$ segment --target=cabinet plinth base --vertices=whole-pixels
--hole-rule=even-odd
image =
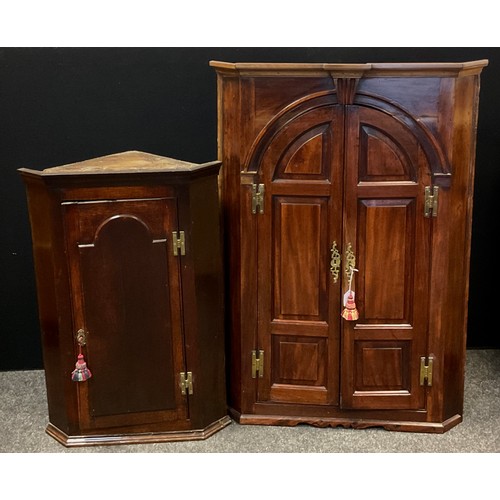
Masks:
[[[45,432],[55,439],[60,443],[67,447],[110,445],[133,444],[143,444],[182,441],[204,440],[225,427],[231,423],[230,416],[225,416],[203,429],[180,431],[163,432],[128,434],[110,434],[88,435],[69,436],[49,422]]]
[[[433,433],[444,433],[453,427],[462,422],[462,416],[457,414],[448,419],[443,422],[426,422],[396,421],[368,418],[362,418],[322,417],[300,416],[276,415],[265,415],[243,414],[231,409],[230,413],[237,423],[244,425],[264,425],[287,426],[295,426],[304,424],[322,428],[329,427],[339,427],[359,429],[364,429],[372,427],[381,427],[390,431],[410,432]]]

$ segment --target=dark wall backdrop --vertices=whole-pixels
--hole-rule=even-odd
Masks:
[[[495,235],[498,228],[497,207],[494,202],[495,189],[500,187],[499,163],[500,129],[496,124],[500,112],[500,94],[497,89],[500,75],[500,48],[215,48],[0,48],[0,370],[42,369],[42,361],[29,223],[24,188],[17,170],[21,167],[40,169],[127,150],[139,150],[195,162],[216,160],[216,75],[207,63],[212,59],[243,62],[362,62],[462,61],[487,58],[491,62],[482,73],[478,130],[469,305],[468,348],[500,348],[500,335],[492,325],[498,301]]]

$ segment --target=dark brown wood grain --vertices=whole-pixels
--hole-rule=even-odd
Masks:
[[[226,405],[224,338],[224,309],[220,212],[218,190],[219,161],[198,165],[134,151],[40,171],[20,170],[26,185],[32,229],[50,420],[47,432],[67,446],[131,443],[192,439],[204,439],[229,423]],[[81,348],[93,376],[85,382],[72,382],[71,376],[79,349],[75,334],[80,328],[88,334],[86,344]],[[175,256],[173,250],[173,231],[185,231],[186,254]],[[180,387],[180,372],[193,373],[193,395],[182,395]]]
[[[458,63],[358,64],[315,64],[228,63],[212,61],[218,77],[219,129],[219,158],[224,163],[222,199],[225,215],[228,284],[233,292],[228,311],[229,363],[234,366],[229,378],[230,412],[242,423],[293,425],[304,422],[316,425],[382,426],[394,430],[442,432],[461,421],[466,328],[466,313],[475,138],[480,73],[488,61]],[[334,240],[343,257],[349,243],[354,251],[357,270],[353,282],[360,318],[350,322],[341,318],[342,298],[348,287],[347,276],[341,267],[339,280],[334,282],[329,270],[331,246]],[[440,185],[438,217],[424,217],[424,187]],[[265,185],[264,214],[251,214],[251,184]],[[420,358],[434,356],[434,378],[432,386],[420,385]],[[264,376],[252,379],[250,362],[251,350],[265,350]]]

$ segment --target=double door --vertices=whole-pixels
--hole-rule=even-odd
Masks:
[[[253,180],[260,195],[251,228],[242,227],[242,233],[254,250],[252,264],[258,272],[255,288],[244,292],[256,295],[255,356],[263,356],[261,372],[256,375],[255,402],[334,406],[347,409],[421,409],[425,407],[425,389],[419,382],[421,356],[427,355],[429,276],[432,219],[424,217],[424,187],[430,183],[426,157],[415,134],[401,121],[387,113],[366,106],[329,104],[313,108],[284,121],[265,146]],[[351,287],[359,314],[359,320],[351,321],[341,317],[352,273]]]

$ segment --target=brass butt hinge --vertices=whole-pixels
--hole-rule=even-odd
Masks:
[[[252,186],[252,214],[257,214],[255,213],[264,214],[264,191],[265,189],[264,184],[257,184],[253,183]]]
[[[420,385],[423,386],[423,385],[432,386],[433,364],[434,358],[432,356],[426,357],[420,357]]]
[[[424,217],[436,217],[438,212],[438,200],[439,186],[425,186],[424,213]]]
[[[257,372],[259,378],[262,378],[264,374],[264,351],[259,349],[257,358],[257,351],[253,350],[255,351],[252,351],[252,378],[257,378]]]
[[[181,394],[184,395],[188,394],[191,395],[193,394],[193,389],[192,372],[180,372],[179,377],[179,383],[181,390]]]
[[[173,241],[173,252],[174,256],[179,256],[179,251],[181,256],[185,255],[185,235],[184,231],[179,231],[179,234],[177,231],[173,231],[172,235]]]

